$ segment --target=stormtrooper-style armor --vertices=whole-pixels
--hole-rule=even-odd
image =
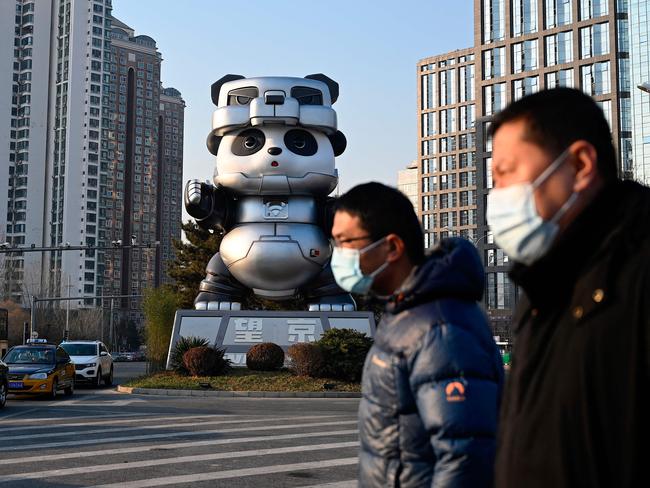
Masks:
[[[209,151],[216,156],[214,186],[192,179],[186,184],[185,203],[187,211],[203,228],[216,229],[224,233],[219,252],[213,256],[206,268],[207,276],[201,283],[195,306],[199,310],[238,310],[244,293],[251,289],[257,296],[274,300],[287,300],[302,292],[307,297],[310,311],[350,311],[355,309],[354,300],[336,285],[329,266],[332,198],[327,197],[339,183],[334,159],[346,149],[346,138],[337,128],[337,118],[332,106],[338,96],[338,84],[324,75],[316,74],[304,78],[274,77],[245,78],[238,75],[226,75],[212,85],[212,101],[216,106],[207,143]]]

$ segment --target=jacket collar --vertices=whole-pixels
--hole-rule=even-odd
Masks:
[[[481,300],[484,287],[483,267],[476,248],[466,239],[458,238],[442,239],[438,246],[431,251],[425,262],[414,268],[398,290],[390,297],[386,309],[390,313],[396,313],[400,311],[435,299],[446,298],[454,298],[475,301]]]

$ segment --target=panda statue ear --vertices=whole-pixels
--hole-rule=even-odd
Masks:
[[[342,132],[337,130],[334,134],[328,136],[331,143],[334,151],[334,155],[337,157],[342,154],[345,150],[347,145],[347,141],[345,136]]]
[[[311,74],[304,77],[307,79],[311,79],[325,83],[328,87],[330,94],[331,100],[331,104],[333,104],[337,101],[339,94],[339,85],[336,81],[321,73],[316,74]]]
[[[221,136],[217,136],[213,130],[208,136],[206,142],[207,148],[210,153],[216,156],[218,152],[219,145],[223,137]]]
[[[218,101],[221,88],[225,83],[246,78],[241,75],[231,74],[227,74],[215,82],[211,86],[211,97],[214,105],[218,107]]]

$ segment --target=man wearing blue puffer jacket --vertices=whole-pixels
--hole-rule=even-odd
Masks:
[[[360,440],[359,487],[492,487],[498,411],[503,382],[502,362],[484,314],[477,303],[482,299],[484,278],[482,264],[474,245],[461,238],[446,239],[426,257],[424,252],[422,231],[410,201],[397,190],[378,183],[368,183],[354,188],[337,200],[332,232],[333,242],[332,269],[338,284],[345,290],[359,294],[371,294],[387,301],[385,313],[377,329],[375,342],[366,359],[363,375],[359,420]]]

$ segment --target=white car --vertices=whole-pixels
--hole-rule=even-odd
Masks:
[[[68,354],[71,358],[75,366],[75,379],[78,381],[92,382],[95,386],[99,387],[103,381],[105,385],[109,386],[113,384],[113,376],[114,372],[113,363],[113,359],[105,345],[99,341],[67,341],[59,344]]]

